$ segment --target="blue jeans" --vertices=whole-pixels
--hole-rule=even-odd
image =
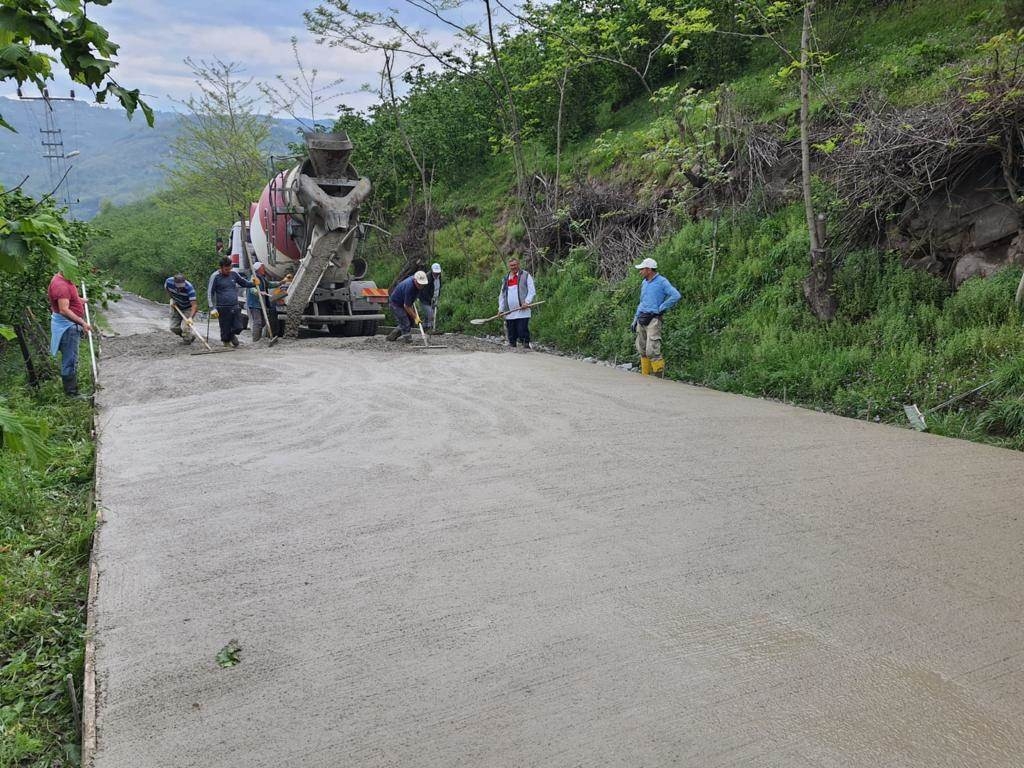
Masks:
[[[72,377],[77,375],[78,348],[82,333],[82,329],[80,325],[75,325],[66,329],[62,335],[59,344],[59,348],[61,355],[61,377]]]

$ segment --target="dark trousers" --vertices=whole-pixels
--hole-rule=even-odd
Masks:
[[[237,303],[226,306],[218,306],[220,337],[222,342],[228,342],[241,331],[242,326],[240,309]]]
[[[394,304],[389,302],[390,308],[396,320],[396,325],[400,330],[403,337],[411,334],[411,320],[403,305]]]
[[[529,317],[524,318],[510,319],[505,320],[509,346],[515,348],[517,340],[522,342],[523,347],[530,347]]]

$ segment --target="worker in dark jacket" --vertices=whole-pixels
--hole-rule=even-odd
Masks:
[[[387,337],[388,341],[396,341],[401,336],[405,342],[411,342],[411,326],[417,317],[415,305],[419,292],[429,282],[425,272],[417,271],[414,275],[410,276],[399,282],[389,296],[389,306],[395,317],[397,327]]]
[[[279,335],[277,321],[277,307],[269,293],[271,289],[278,287],[281,283],[270,280],[265,267],[261,262],[252,262],[252,282],[254,286],[247,293],[247,300],[246,305],[249,316],[253,342],[258,342],[263,334],[264,328],[268,328],[267,337]],[[259,299],[260,292],[263,296],[263,303],[262,308]],[[267,314],[264,319],[263,308],[265,306]]]
[[[220,335],[224,346],[239,347],[237,334],[241,329],[241,314],[238,302],[238,287],[250,288],[254,285],[232,269],[232,259],[226,256],[219,261],[219,269],[211,275],[208,286],[208,303],[211,308],[211,317],[218,319],[220,328]]]

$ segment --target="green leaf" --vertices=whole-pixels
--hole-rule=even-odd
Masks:
[[[241,647],[237,640],[232,639],[216,655],[216,662],[223,668],[228,668],[236,665],[240,662],[239,655]]]
[[[0,399],[0,433],[2,433],[2,444],[4,449],[25,455],[32,465],[38,467],[45,466],[53,455],[46,443],[48,428],[45,422],[22,413],[16,413],[4,405]]]
[[[13,328],[8,325],[0,324],[0,337],[3,337],[5,340],[10,341],[14,340],[16,338],[16,334]]]
[[[28,256],[28,248],[22,236],[17,233],[0,235],[0,272],[14,273],[19,272],[24,268],[24,263]]]

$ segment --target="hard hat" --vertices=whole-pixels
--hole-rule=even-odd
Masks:
[[[426,273],[423,271],[417,271],[414,275],[414,282],[419,285],[425,285],[429,282]]]
[[[440,263],[436,263],[436,262],[431,265],[431,270],[433,273],[440,274],[442,271]]]
[[[641,263],[635,266],[636,269],[652,269],[656,270],[658,268],[656,260],[652,258],[645,258]]]

